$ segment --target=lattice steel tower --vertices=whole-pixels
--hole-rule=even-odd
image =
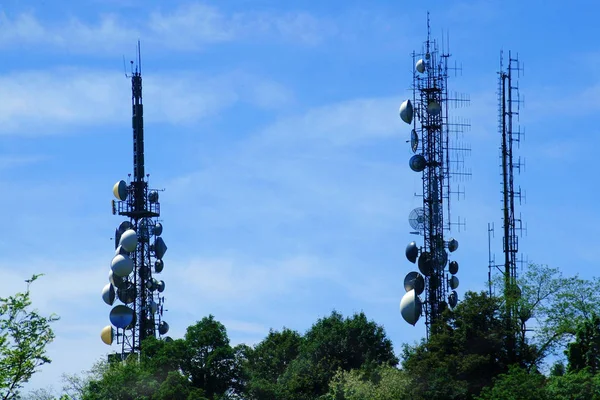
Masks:
[[[453,308],[458,302],[457,286],[459,282],[457,276],[458,262],[449,260],[449,254],[457,250],[459,242],[453,238],[445,239],[453,225],[464,226],[464,221],[450,224],[450,194],[465,194],[459,189],[451,193],[450,185],[451,177],[463,178],[471,174],[464,170],[464,158],[469,150],[460,143],[462,133],[469,125],[463,121],[449,121],[448,111],[451,105],[460,106],[470,102],[466,96],[450,98],[447,87],[449,69],[458,70],[448,67],[449,52],[439,49],[436,41],[431,39],[429,13],[427,19],[427,38],[420,53],[413,52],[413,98],[402,103],[399,110],[401,119],[406,123],[413,126],[410,141],[412,152],[416,153],[408,163],[413,171],[422,173],[422,196],[423,206],[412,211],[408,219],[414,234],[423,235],[423,243],[420,248],[415,241],[406,247],[406,255],[409,261],[417,264],[420,272],[411,272],[405,277],[404,285],[407,292],[401,300],[400,307],[402,315],[407,322],[414,325],[424,311],[428,336],[434,323],[448,305]]]
[[[515,130],[514,126],[515,118],[518,122],[521,100],[518,85],[518,79],[523,70],[517,57],[512,59],[510,51],[508,58],[508,65],[505,70],[503,63],[503,55],[501,51],[498,87],[499,120],[498,128],[501,135],[500,158],[501,159],[503,228],[503,246],[504,264],[496,264],[491,252],[491,241],[490,236],[494,230],[493,225],[488,224],[488,238],[490,243],[489,270],[488,275],[490,296],[492,293],[492,272],[495,267],[502,273],[504,283],[503,288],[506,305],[506,322],[510,332],[516,332],[516,328],[524,331],[525,320],[519,321],[517,310],[517,302],[520,295],[520,290],[517,285],[517,265],[523,262],[523,258],[518,259],[519,247],[519,236],[525,231],[520,214],[516,216],[515,205],[516,199],[520,205],[524,197],[520,187],[515,191],[514,173],[515,169],[519,174],[524,166],[520,158],[515,161],[514,144],[518,147],[524,134],[519,127]],[[515,337],[509,334],[509,356],[514,356],[515,346]],[[517,77],[513,76],[516,71]]]
[[[164,268],[163,257],[167,248],[161,236],[163,228],[158,219],[160,215],[159,190],[149,189],[144,162],[144,138],[140,42],[138,42],[136,66],[131,60],[131,74],[126,76],[131,79],[132,87],[133,166],[134,168],[133,179],[128,182],[121,180],[115,184],[113,191],[116,201],[112,199],[112,213],[129,218],[120,224],[115,233],[115,255],[112,260],[109,275],[109,282],[102,291],[103,300],[112,307],[116,299],[123,303],[112,308],[109,317],[111,324],[102,329],[101,338],[106,344],[111,345],[116,337],[117,344],[121,344],[121,352],[116,357],[122,359],[132,353],[139,353],[141,342],[149,336],[165,335],[169,329],[168,324],[162,320],[164,299],[161,295],[165,288],[165,282],[154,278],[152,273],[159,274]]]

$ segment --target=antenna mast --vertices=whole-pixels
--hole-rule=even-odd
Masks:
[[[158,219],[160,215],[159,191],[148,187],[148,177],[145,173],[142,87],[140,42],[138,41],[136,66],[131,60],[131,74],[125,76],[131,79],[132,89],[133,164],[133,179],[128,182],[121,180],[115,184],[113,191],[116,201],[112,199],[112,214],[125,216],[129,219],[120,224],[115,233],[115,255],[112,260],[109,275],[109,283],[104,288],[102,294],[104,301],[111,307],[117,298],[122,304],[113,307],[109,315],[112,326],[107,326],[102,330],[101,339],[110,346],[116,337],[117,344],[121,344],[121,353],[109,355],[109,359],[124,359],[130,354],[140,353],[142,341],[148,337],[164,336],[169,330],[168,324],[162,320],[164,299],[161,295],[165,288],[164,281],[153,278],[153,272],[158,275],[164,268],[163,256],[168,249],[161,236],[163,228]]]
[[[450,219],[450,198],[452,194],[464,195],[459,186],[457,191],[451,191],[450,178],[462,180],[471,175],[464,168],[464,159],[471,150],[462,144],[462,134],[469,124],[462,120],[450,120],[448,114],[449,108],[463,106],[470,102],[467,96],[449,95],[447,85],[449,70],[460,71],[458,67],[450,68],[447,63],[450,56],[448,43],[442,43],[441,53],[436,41],[431,39],[430,19],[427,13],[427,38],[420,53],[413,52],[413,70],[412,100],[405,100],[400,107],[400,117],[406,123],[413,126],[411,134],[411,149],[414,154],[408,163],[413,171],[422,173],[423,191],[422,198],[423,206],[412,211],[408,219],[414,234],[423,235],[423,244],[420,248],[414,240],[406,247],[406,256],[409,261],[417,264],[420,272],[411,272],[405,277],[404,286],[407,292],[401,300],[400,307],[403,318],[414,326],[424,311],[428,337],[432,328],[448,305],[453,308],[458,300],[457,289],[459,282],[455,275],[458,271],[458,262],[449,260],[449,254],[457,250],[458,242],[455,238],[444,239],[453,227],[464,228],[465,222],[459,219],[453,224]],[[418,297],[423,293],[424,299]]]
[[[519,63],[518,57],[513,59],[509,50],[507,68],[503,67],[503,51],[500,55],[500,66],[498,86],[499,120],[499,132],[501,136],[500,156],[501,160],[503,219],[503,246],[504,264],[496,266],[490,256],[490,271],[495,267],[502,273],[504,280],[504,294],[506,305],[506,321],[508,333],[508,343],[509,358],[513,361],[516,353],[516,327],[525,333],[525,321],[518,321],[517,302],[520,296],[520,290],[517,285],[517,264],[522,264],[524,259],[518,260],[517,255],[519,251],[519,237],[527,229],[523,227],[521,218],[516,216],[515,207],[515,199],[521,204],[525,197],[520,187],[515,190],[514,175],[515,170],[520,174],[522,168],[525,164],[521,162],[520,157],[516,160],[514,154],[515,142],[518,148],[524,133],[519,128],[514,129],[514,119],[518,121],[521,102],[518,85],[519,75],[523,70]],[[491,272],[488,279],[491,293],[492,281]],[[517,77],[513,76],[516,71]]]

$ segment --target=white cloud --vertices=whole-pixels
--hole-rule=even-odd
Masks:
[[[56,70],[16,72],[0,76],[0,101],[4,105],[0,110],[0,134],[18,133],[22,135],[42,135],[71,129],[76,126],[118,123],[125,121],[130,117],[131,86],[120,72],[83,70],[72,68],[60,68]],[[270,80],[235,71],[212,77],[208,77],[182,70],[175,76],[144,74],[144,98],[146,106],[145,120],[152,122],[166,122],[176,124],[188,124],[216,114],[220,111],[240,101],[263,108],[275,108],[285,106],[291,99],[291,94],[287,89]]]
[[[264,40],[287,41],[303,44],[313,44],[318,43],[322,35],[332,34],[336,29],[329,23],[318,19],[305,12],[290,13],[250,12],[225,13],[216,7],[197,2],[187,4],[181,5],[168,11],[155,9],[138,19],[126,19],[116,14],[103,14],[94,24],[72,17],[65,21],[45,21],[30,13],[23,13],[13,16],[0,12],[0,48],[18,48],[22,46],[44,46],[45,50],[55,48],[81,53],[97,54],[104,52],[131,52],[131,39],[141,38],[146,46],[185,52],[201,50],[207,45],[232,41]]]
[[[171,273],[171,280],[181,282],[191,293],[197,293],[198,298],[215,302],[221,301],[236,302],[240,301],[249,302],[263,301],[267,298],[277,297],[289,291],[301,280],[310,280],[328,278],[330,274],[326,269],[321,266],[319,260],[311,257],[295,257],[287,260],[267,261],[261,264],[254,261],[244,262],[234,258],[210,259],[193,259],[186,262],[173,262],[180,266]],[[186,304],[180,304],[181,307],[194,307],[184,299],[179,299]]]
[[[266,129],[260,139],[264,144],[271,145],[277,141],[278,145],[289,144],[295,145],[302,141],[329,143],[336,145],[354,145],[378,139],[399,136],[402,128],[401,121],[396,111],[402,100],[397,96],[386,98],[368,98],[351,100],[311,109],[302,115],[289,117],[275,123]]]

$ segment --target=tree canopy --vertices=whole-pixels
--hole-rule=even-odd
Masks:
[[[21,388],[42,365],[52,362],[47,355],[46,348],[55,336],[50,324],[58,319],[57,315],[44,316],[31,307],[32,303],[30,296],[29,285],[42,275],[34,275],[28,282],[27,289],[24,293],[20,293],[4,298],[0,298],[0,400],[17,399]]]
[[[599,280],[586,281],[577,277],[564,278],[557,269],[533,265],[520,276],[516,325],[506,324],[506,304],[501,288],[497,288],[498,297],[485,292],[467,292],[454,309],[446,309],[429,337],[411,345],[405,344],[399,360],[384,329],[361,312],[345,317],[336,311],[319,319],[303,334],[285,327],[279,331],[271,329],[262,341],[251,347],[243,344],[232,347],[225,326],[210,315],[188,327],[183,338],[169,341],[150,338],[143,342],[139,358],[130,358],[122,362],[98,362],[86,378],[68,377],[64,398],[92,400],[99,399],[175,399],[224,400],[229,399],[266,400],[386,400],[453,399],[462,400],[535,399],[600,399],[600,302],[598,298]],[[548,375],[540,374],[548,355],[562,353],[566,356],[556,363]],[[36,399],[50,400],[46,392],[38,391]],[[508,351],[513,342],[517,348]]]

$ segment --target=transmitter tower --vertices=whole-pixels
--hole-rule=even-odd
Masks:
[[[436,41],[432,40],[428,13],[427,18],[427,38],[419,53],[413,52],[413,74],[412,97],[401,104],[399,111],[401,121],[413,126],[409,142],[413,155],[409,161],[409,167],[415,172],[422,174],[422,196],[422,206],[413,210],[408,217],[412,233],[423,237],[422,244],[413,241],[406,247],[406,256],[409,261],[417,264],[419,271],[408,272],[404,280],[404,287],[407,292],[401,299],[400,308],[403,318],[413,326],[424,313],[428,337],[432,332],[432,327],[447,307],[455,307],[458,301],[458,262],[450,259],[449,254],[458,250],[458,240],[449,236],[452,227],[465,227],[465,221],[458,219],[453,224],[450,219],[450,199],[452,194],[464,195],[464,190],[451,191],[450,180],[463,180],[471,174],[464,167],[464,158],[471,151],[462,142],[462,134],[469,125],[465,120],[449,119],[449,108],[465,106],[469,103],[468,96],[449,95],[447,83],[449,71],[461,69],[448,67],[450,55],[443,37],[441,51]]]
[[[517,56],[513,58],[509,50],[508,57],[508,64],[505,69],[503,62],[504,55],[501,51],[500,58],[500,67],[498,83],[498,129],[501,136],[500,159],[502,193],[503,231],[503,264],[496,264],[491,251],[491,237],[494,232],[493,224],[488,224],[489,258],[488,281],[490,296],[494,295],[492,289],[493,272],[495,268],[502,274],[506,313],[505,317],[509,336],[508,341],[509,357],[514,357],[516,342],[513,332],[520,330],[525,333],[525,320],[520,320],[518,315],[517,302],[520,296],[520,290],[517,284],[517,264],[523,264],[523,256],[519,257],[519,237],[527,230],[523,225],[520,213],[517,217],[515,204],[518,200],[519,206],[525,198],[520,186],[515,190],[515,171],[520,174],[521,170],[525,166],[520,157],[515,158],[515,147],[519,147],[524,134],[519,125],[515,130],[515,119],[518,123],[520,108],[522,102],[519,91],[518,79],[523,71]]]
[[[133,178],[130,173],[128,182],[121,180],[113,186],[112,214],[126,217],[115,230],[115,254],[112,259],[109,274],[109,283],[102,289],[102,297],[105,303],[112,307],[117,299],[121,304],[114,306],[109,315],[110,324],[101,331],[101,340],[109,346],[115,341],[121,348],[119,353],[109,355],[109,359],[123,359],[130,354],[139,354],[142,341],[147,338],[166,335],[170,326],[162,319],[163,315],[165,281],[154,278],[153,274],[160,274],[164,267],[163,258],[167,249],[162,236],[163,226],[159,219],[160,215],[159,190],[149,188],[149,175],[145,173],[141,59],[140,43],[138,41],[136,62],[131,61],[131,73],[125,76],[131,79],[132,89],[133,163]]]

